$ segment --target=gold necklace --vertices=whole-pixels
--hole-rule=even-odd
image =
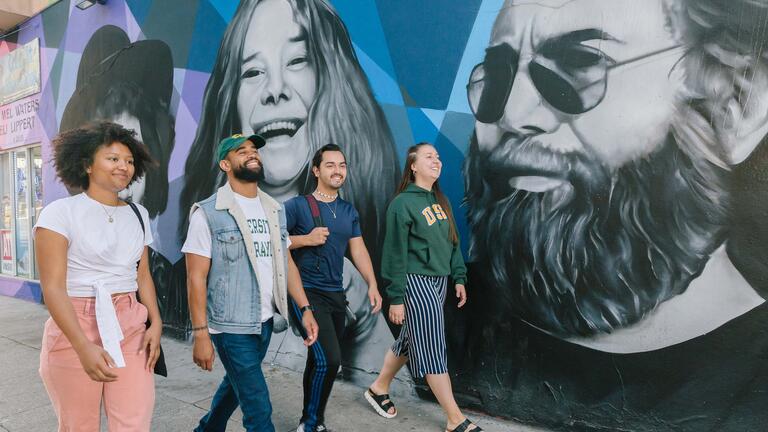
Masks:
[[[115,208],[111,214],[107,211],[106,206],[97,200],[89,196],[90,200],[91,199],[100,205],[107,216],[108,217],[108,221],[109,223],[113,223],[114,222],[114,218],[113,217],[119,207],[115,205]],[[119,201],[118,199],[118,203],[119,205]]]
[[[333,210],[327,202],[324,202],[328,208],[331,212],[333,216],[334,219],[336,219],[336,213],[335,209],[337,208],[338,204],[338,202],[336,202],[334,207]]]
[[[109,213],[106,208],[103,204],[99,202],[100,205],[103,209],[108,218],[108,222],[111,223],[115,222],[113,217],[116,212],[118,208],[117,205],[115,208],[112,213],[112,214]]]

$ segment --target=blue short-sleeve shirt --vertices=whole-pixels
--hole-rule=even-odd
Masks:
[[[302,282],[304,287],[329,291],[343,291],[343,260],[347,250],[349,240],[361,236],[358,212],[350,203],[338,197],[334,202],[327,203],[318,201],[318,205],[323,223],[328,229],[330,234],[325,244],[317,247],[305,247],[291,250],[295,262],[299,269]],[[304,235],[310,233],[315,227],[309,205],[305,196],[297,196],[285,202],[287,229],[290,235]]]

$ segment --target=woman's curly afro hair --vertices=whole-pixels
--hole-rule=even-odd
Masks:
[[[94,156],[100,147],[109,145],[118,142],[128,147],[132,154],[134,161],[134,175],[129,184],[142,177],[148,168],[155,163],[144,144],[136,138],[136,132],[125,128],[118,124],[106,121],[100,121],[86,124],[80,127],[59,133],[53,140],[54,148],[54,164],[58,176],[68,188],[86,190],[89,186],[89,178],[86,168],[92,165]]]

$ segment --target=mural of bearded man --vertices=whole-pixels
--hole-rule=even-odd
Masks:
[[[767,398],[751,391],[756,382],[768,379],[759,364],[768,343],[764,330],[768,315],[763,297],[766,292],[766,230],[761,222],[768,185],[764,178],[768,121],[768,58],[762,49],[768,41],[768,1],[608,0],[506,1],[496,20],[484,61],[472,71],[466,91],[477,122],[464,168],[470,230],[471,292],[475,294],[470,335],[480,334],[470,352],[476,363],[492,362],[495,368],[470,367],[461,373],[481,380],[468,388],[483,395],[482,381],[500,381],[512,391],[495,402],[507,413],[553,424],[589,422],[608,428],[630,425],[632,430],[709,430],[748,430],[752,421],[765,421],[765,414],[737,415],[741,407],[765,402]],[[727,398],[742,391],[745,397],[735,403]],[[554,409],[542,414],[541,403]]]

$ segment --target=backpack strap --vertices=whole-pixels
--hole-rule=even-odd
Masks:
[[[154,368],[154,373],[162,376],[167,377],[167,368],[165,360],[164,353],[161,346],[159,346],[160,352],[159,356]],[[127,202],[137,217],[142,228],[142,232],[146,235],[146,230],[143,219],[139,210],[137,206],[132,202]],[[148,328],[151,323],[149,317],[144,325]],[[138,290],[136,292],[136,297],[137,301],[141,301]],[[137,271],[140,264],[140,260],[136,262]],[[144,243],[144,239],[142,239],[142,243]]]
[[[131,208],[137,217],[141,226],[143,232],[146,233],[146,231],[143,219],[136,205],[132,202],[127,202],[127,203]]]
[[[127,202],[127,203],[131,208],[137,217],[141,226],[142,230],[142,231],[146,236],[146,231],[143,219],[136,205],[132,202]],[[138,268],[140,263],[140,259],[136,264],[137,270]],[[144,239],[142,239],[142,244],[144,243]],[[138,297],[138,291],[137,293],[137,299]]]
[[[325,227],[320,212],[319,205],[315,197],[311,193],[304,196],[309,205],[311,214],[315,227]],[[320,252],[324,245],[321,245],[310,248],[314,253],[316,257],[316,262],[315,264],[319,272],[320,266],[320,260],[322,256]]]
[[[305,198],[309,205],[314,224],[315,227],[323,227],[325,226],[322,219],[320,212],[318,203],[315,197],[311,194],[306,194]]]

